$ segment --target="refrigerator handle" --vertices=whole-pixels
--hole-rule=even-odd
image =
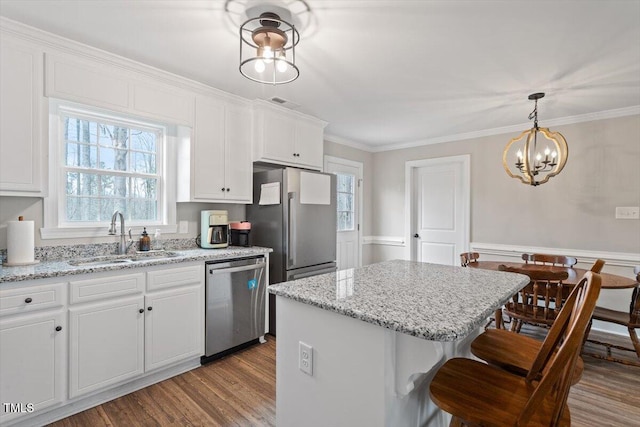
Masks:
[[[289,266],[292,266],[296,264],[296,256],[297,242],[296,229],[297,231],[296,222],[296,209],[295,202],[296,192],[289,192],[288,195],[289,202],[288,204],[289,210],[288,235],[289,239],[288,244],[289,248]]]

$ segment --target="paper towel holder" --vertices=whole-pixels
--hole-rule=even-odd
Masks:
[[[27,266],[34,265],[40,263],[40,260],[35,260],[35,259],[23,262],[9,262],[9,247],[10,245],[8,241],[7,253],[7,259],[2,261],[2,265],[7,267],[18,266]],[[17,221],[10,221],[10,223],[16,223],[25,222],[23,216],[19,216]],[[11,233],[9,230],[12,225],[8,224],[8,233],[7,237],[9,241],[9,238]],[[33,254],[33,245],[31,248],[31,254]]]

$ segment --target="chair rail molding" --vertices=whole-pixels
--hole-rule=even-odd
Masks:
[[[405,239],[400,236],[363,236],[363,245],[377,245],[396,246],[405,247]]]
[[[622,267],[634,267],[640,264],[640,254],[636,253],[598,251],[563,248],[540,247],[474,242],[470,243],[470,250],[481,254],[517,258],[519,259],[523,253],[540,253],[569,255],[577,258],[580,263],[593,263],[597,259],[605,259],[606,265]]]

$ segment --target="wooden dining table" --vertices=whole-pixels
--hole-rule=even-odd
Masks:
[[[500,265],[525,270],[537,270],[559,272],[567,272],[569,277],[562,282],[569,285],[576,285],[588,270],[584,269],[570,267],[546,265],[535,264],[519,262],[491,261],[476,261],[468,263],[468,267],[475,268],[498,271]],[[602,281],[602,289],[619,289],[632,288],[640,285],[635,279],[608,273],[600,273]]]

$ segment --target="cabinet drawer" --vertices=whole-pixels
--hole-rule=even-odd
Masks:
[[[204,278],[204,264],[194,266],[173,268],[151,271],[147,272],[147,290],[149,291],[169,288],[172,287],[199,284],[203,282]]]
[[[46,285],[36,286],[25,288],[11,289],[0,291],[0,316],[19,313],[23,313],[60,306],[64,305],[65,295],[66,283],[55,283]]]
[[[70,303],[72,304],[132,294],[141,293],[144,291],[145,278],[144,273],[132,273],[132,274],[104,277],[70,282]]]

